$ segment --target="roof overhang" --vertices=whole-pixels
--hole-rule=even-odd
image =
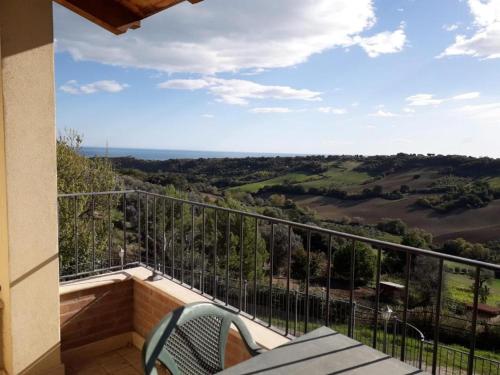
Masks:
[[[188,1],[193,4],[203,1],[201,0],[53,0],[56,2],[91,21],[113,33],[118,35],[124,33],[130,29],[135,29],[140,27],[141,20],[184,1]]]

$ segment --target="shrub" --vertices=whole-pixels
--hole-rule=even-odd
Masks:
[[[358,286],[364,286],[371,282],[373,279],[375,268],[375,256],[371,247],[363,243],[356,244],[355,263],[355,284]],[[334,274],[336,278],[346,281],[350,280],[351,259],[352,243],[346,242],[335,251],[333,260],[334,264]]]

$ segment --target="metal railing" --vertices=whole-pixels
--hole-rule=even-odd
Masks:
[[[60,276],[62,281],[139,265],[148,266],[155,274],[165,276],[203,294],[210,295],[216,302],[234,306],[237,310],[286,335],[306,333],[316,326],[317,306],[313,304],[315,291],[322,286],[325,290],[325,300],[321,308],[322,323],[330,327],[335,306],[332,302],[332,255],[339,243],[349,247],[349,256],[347,312],[345,325],[347,335],[355,337],[355,315],[356,253],[362,243],[374,249],[376,258],[374,295],[370,315],[364,315],[365,322],[371,322],[370,345],[379,349],[380,324],[381,266],[383,255],[390,252],[402,253],[405,259],[404,272],[404,291],[398,336],[399,352],[393,354],[402,361],[408,361],[409,349],[413,349],[409,335],[410,324],[408,320],[412,263],[416,257],[433,258],[438,265],[432,344],[421,342],[427,347],[432,346],[432,374],[441,372],[439,338],[443,288],[444,262],[450,261],[474,267],[473,301],[470,329],[470,347],[467,358],[466,373],[471,375],[478,368],[475,353],[477,332],[480,279],[482,269],[500,272],[500,266],[488,263],[382,241],[258,214],[136,190],[70,194],[59,194]],[[292,237],[298,235],[303,240],[306,257],[304,274],[301,281],[304,297],[299,306],[293,300],[295,280],[292,276]],[[311,274],[311,254],[326,253],[326,276],[322,281]],[[285,281],[284,294],[279,301],[273,293],[278,273],[275,262],[282,261],[284,259]],[[276,245],[276,233],[278,229],[286,233],[288,241],[285,247]],[[267,287],[266,301],[257,301],[262,283]],[[230,299],[230,279],[236,280],[236,299]],[[251,293],[250,303],[243,298],[244,288]],[[295,308],[301,322],[291,318]]]

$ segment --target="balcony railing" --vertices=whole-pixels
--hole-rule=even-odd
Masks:
[[[500,362],[475,356],[478,323],[478,309],[481,272],[485,270],[500,272],[500,266],[488,263],[382,241],[258,214],[141,191],[128,191],[72,194],[59,195],[60,277],[62,282],[87,276],[140,265],[149,268],[156,277],[167,277],[220,303],[234,307],[241,313],[285,335],[300,335],[320,325],[327,325],[404,361],[435,374],[461,373],[500,374]],[[474,268],[472,310],[470,321],[469,351],[464,352],[439,344],[442,315],[444,274],[446,260]],[[433,259],[437,267],[437,285],[432,317],[432,333],[429,341],[409,320],[412,312],[409,306],[412,264],[418,256]],[[391,251],[402,254],[405,260],[402,302],[396,316],[384,321],[381,314],[381,294],[382,258]],[[375,279],[372,297],[356,296],[356,255],[361,243],[370,246],[376,254]],[[339,243],[349,246],[349,267],[345,298],[332,296],[332,255]],[[292,238],[302,238],[306,256],[305,273],[300,281],[292,277]],[[321,278],[311,276],[312,253],[326,253],[326,276]],[[281,274],[273,262],[285,257],[285,264]],[[286,242],[277,243],[277,231],[286,236]]]

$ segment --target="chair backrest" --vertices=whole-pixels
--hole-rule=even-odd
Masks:
[[[225,351],[230,327],[233,323],[245,339],[250,335],[245,325],[237,315],[228,309],[218,305],[203,302],[191,304],[179,308],[169,314],[152,330],[143,347],[143,361],[145,374],[157,374],[155,364],[158,359],[173,375],[184,374],[188,375],[213,374],[224,369]]]

